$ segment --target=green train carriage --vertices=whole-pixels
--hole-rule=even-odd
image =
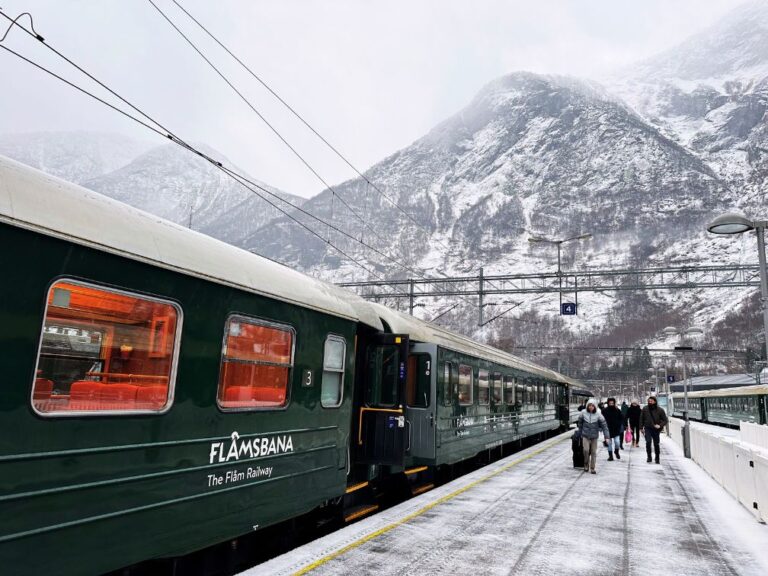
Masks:
[[[361,321],[380,331],[380,321],[348,294],[260,258],[4,159],[0,159],[0,238],[5,282],[0,287],[0,314],[4,392],[0,399],[2,434],[0,453],[0,561],[15,574],[83,574],[112,570],[151,558],[181,555],[302,514],[344,494],[346,488],[352,400],[349,390],[355,374],[355,343]]]
[[[437,467],[462,461],[488,450],[522,439],[546,434],[568,426],[568,388],[577,382],[562,375],[527,362],[507,353],[377,304],[375,309],[387,329],[408,337],[410,343],[408,376],[404,398],[406,448],[403,461],[405,466],[419,465]]]
[[[0,398],[3,429],[0,457],[0,561],[17,573],[96,574],[153,558],[174,557],[230,540],[321,507],[352,504],[364,489],[407,474],[414,466],[431,469],[464,460],[492,447],[568,425],[565,378],[494,349],[363,300],[337,288],[0,157],[0,231],[6,280],[0,288],[0,315],[4,393]]]
[[[738,428],[741,421],[759,424],[768,424],[768,384],[751,385],[708,390],[692,391],[688,392],[688,413],[689,419],[714,424]],[[677,417],[683,417],[684,405],[684,395],[681,391],[669,395],[671,414]]]

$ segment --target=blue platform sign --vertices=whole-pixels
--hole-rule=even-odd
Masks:
[[[671,375],[667,375],[667,382],[670,383],[674,383],[675,381],[675,376],[670,374]]]
[[[577,315],[577,304],[568,302],[564,303],[561,303],[561,315]]]

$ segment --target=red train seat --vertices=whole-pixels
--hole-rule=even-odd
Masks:
[[[50,398],[53,390],[53,382],[49,379],[38,377],[35,381],[33,392],[33,400],[42,400]]]
[[[101,409],[105,410],[132,409],[136,409],[137,394],[139,386],[131,384],[108,384],[102,386],[101,392],[102,396]]]
[[[137,391],[136,396],[136,408],[146,410],[146,409],[159,410],[166,406],[168,391],[168,387],[164,385],[151,385],[149,386],[140,386]]]
[[[76,381],[71,384],[70,391],[70,395],[69,410],[80,411],[99,410],[102,400],[102,390],[105,385],[99,382],[82,380],[84,381]]]

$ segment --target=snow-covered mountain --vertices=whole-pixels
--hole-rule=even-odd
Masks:
[[[233,244],[240,245],[260,227],[281,214],[256,194],[204,160],[173,144],[166,144],[150,150],[134,159],[128,164],[107,174],[85,181],[82,185],[114,198]],[[302,198],[288,194],[250,177],[251,181],[288,202],[277,201],[262,190],[257,189],[260,194],[285,209],[303,202]],[[229,161],[216,151],[202,147],[204,152],[230,166]]]
[[[768,131],[766,127],[766,113],[768,109],[768,1],[758,0],[741,5],[720,22],[679,45],[605,81],[653,125],[698,155],[738,192],[737,204],[747,211],[757,198],[763,201],[768,169]]]
[[[514,73],[488,84],[467,107],[432,130],[429,134],[371,168],[365,175],[420,222],[420,228],[408,223],[396,209],[361,180],[348,181],[311,199],[304,207],[354,234],[364,225],[336,201],[332,209],[335,194],[345,199],[368,221],[375,223],[375,235],[369,234],[368,242],[419,269],[463,273],[476,270],[479,262],[489,263],[489,268],[506,269],[527,257],[535,267],[536,256],[527,249],[528,229],[544,235],[560,236],[589,231],[603,236],[620,237],[641,228],[659,244],[698,225],[723,203],[728,191],[714,172],[698,157],[652,128],[629,108],[595,86],[570,78]],[[325,243],[280,219],[248,239],[249,246],[276,254],[305,268],[324,267]],[[391,273],[408,273],[349,240],[334,237],[334,242],[373,264],[385,264]],[[272,228],[282,228],[278,239]]]
[[[149,212],[239,246],[259,228],[281,213],[255,194],[202,159],[172,144],[156,146],[118,135],[88,132],[60,132],[5,135],[0,137],[0,153],[59,177],[79,184]],[[302,198],[289,194],[249,177],[251,181],[288,202],[271,201],[286,209],[303,202]],[[222,155],[207,148],[207,153],[231,166]],[[269,197],[265,192],[258,190],[261,195]]]
[[[79,132],[40,132],[34,133],[0,135],[0,154],[6,156],[74,183],[82,183],[92,178],[100,176],[126,165],[139,155],[151,148],[151,144],[113,133]]]
[[[559,238],[590,231],[594,241],[567,247],[565,267],[624,267],[755,261],[753,238],[715,238],[703,232],[705,223],[715,214],[733,208],[758,213],[768,174],[765,73],[768,69],[768,2],[752,2],[737,9],[719,24],[671,50],[597,84],[572,78],[513,73],[487,84],[469,105],[409,146],[373,166],[365,175],[420,223],[415,226],[361,179],[344,182],[308,201],[305,207],[357,238],[363,237],[376,251],[318,225],[316,231],[362,262],[370,272],[361,269],[330,249],[326,243],[284,219],[275,220],[248,239],[246,245],[285,260],[309,272],[338,280],[379,275],[405,277],[476,273],[482,265],[486,274],[524,272],[553,268],[553,248],[526,242],[532,233]],[[588,294],[580,298],[583,313],[566,326],[577,331],[612,330],[620,323],[612,311],[644,303],[661,322],[687,310],[697,310],[695,321],[714,324],[737,311],[751,291],[714,290],[668,294]],[[558,310],[550,298],[522,304],[519,311]],[[428,318],[449,303],[436,298],[417,313]],[[451,319],[468,332],[477,312],[468,306],[463,318]],[[341,196],[362,218],[356,218],[338,201]],[[642,336],[654,338],[655,323]],[[498,331],[521,331],[509,324]]]

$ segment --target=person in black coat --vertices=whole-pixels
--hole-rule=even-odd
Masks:
[[[620,459],[620,451],[622,427],[624,420],[620,409],[616,406],[616,402],[615,398],[608,398],[607,405],[603,408],[602,413],[608,426],[610,437],[607,448],[608,448],[609,461],[614,460],[614,454],[617,459]]]
[[[660,464],[660,433],[668,423],[668,419],[665,411],[661,407],[657,405],[657,400],[653,395],[648,398],[647,404],[642,410],[640,424],[643,429],[646,442],[647,462],[651,463],[651,457],[652,443],[655,453],[655,463]]]
[[[627,424],[632,432],[633,441],[632,443],[633,447],[639,447],[640,429],[640,420],[642,411],[637,400],[633,400],[627,412],[626,419]]]

